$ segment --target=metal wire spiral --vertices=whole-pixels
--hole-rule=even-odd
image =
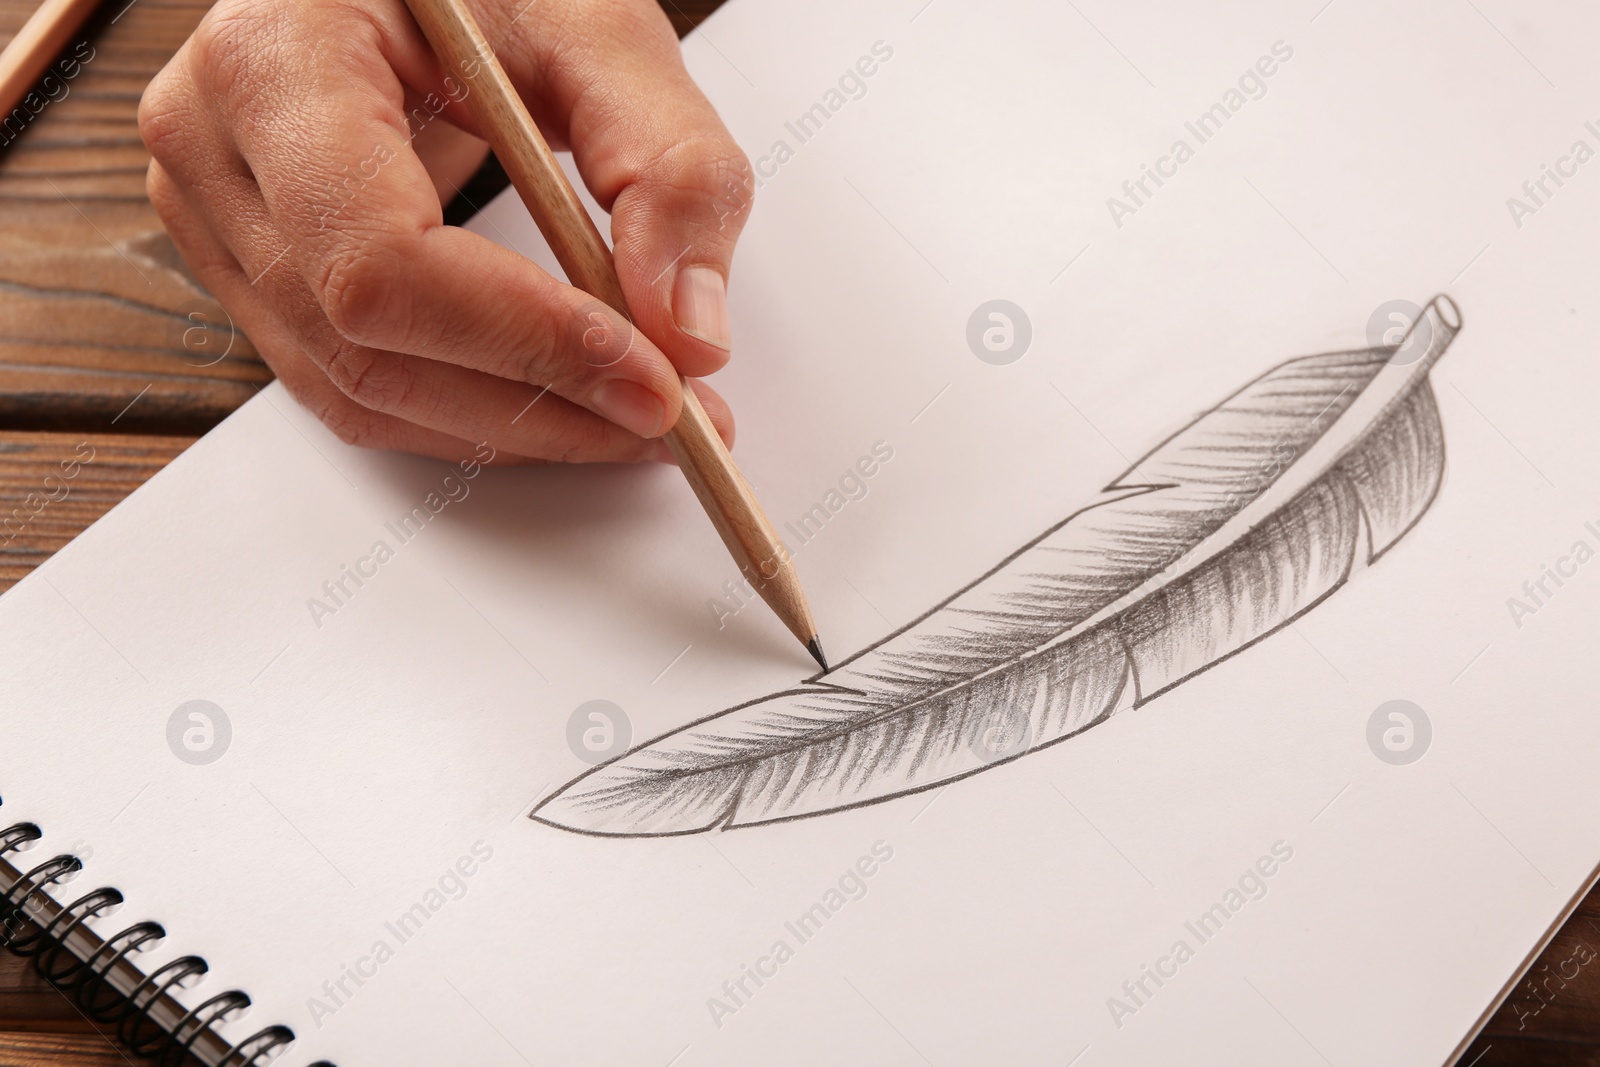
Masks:
[[[189,954],[172,960],[142,978],[130,992],[119,991],[109,977],[122,964],[164,939],[167,931],[158,923],[146,919],[105,936],[85,960],[66,947],[75,934],[84,933],[123,903],[123,894],[112,887],[99,887],[62,906],[51,892],[84,870],[80,858],[62,853],[30,868],[0,898],[0,947],[33,961],[34,970],[70,999],[93,1021],[114,1029],[120,1042],[133,1055],[153,1061],[157,1067],[177,1067],[190,1060],[197,1042],[205,1035],[217,1036],[213,1027],[251,1005],[247,993],[230,989],[206,999],[188,1011],[168,1030],[155,1023],[150,1010],[168,994],[204,976],[210,967],[203,958]],[[272,1024],[229,1046],[216,1067],[260,1067],[296,1039],[292,1028]],[[23,822],[0,828],[0,860],[21,851],[44,836],[36,824]],[[335,1067],[321,1060],[310,1067]],[[45,921],[51,907],[56,913]]]

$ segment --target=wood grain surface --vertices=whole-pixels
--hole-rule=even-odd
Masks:
[[[7,588],[83,530],[193,442],[194,438],[126,435],[80,435],[34,432],[0,432],[0,590]]]
[[[73,1067],[127,1067],[129,1060],[118,1052],[103,1036],[88,1034],[82,1036],[16,1033],[0,1033],[0,1064],[4,1067],[62,1067],[69,1064]]]
[[[158,470],[272,377],[245,338],[230,329],[226,313],[197,286],[176,256],[143,195],[144,153],[134,122],[141,89],[192,29],[209,4],[194,0],[111,0],[75,43],[93,52],[54,100],[9,127],[0,115],[0,588],[9,587]],[[1584,901],[1460,1061],[1466,1067],[1600,1067],[1600,895],[1599,891]],[[105,1067],[130,1063],[74,1007],[16,960],[0,952],[0,1067]],[[721,0],[660,0],[681,34],[705,17]],[[9,40],[33,9],[29,0],[0,0],[0,40]],[[503,182],[491,169],[469,192],[479,204]]]
[[[0,128],[0,207],[0,426],[31,429],[106,429],[136,395],[141,401],[118,420],[116,430],[200,434],[248,398],[271,374],[242,335],[227,349],[227,316],[186,271],[144,195],[145,152],[136,127],[137,104],[145,84],[186,37],[208,5],[197,0],[137,0],[117,14],[124,0],[112,0],[53,68],[61,79],[50,94],[37,93],[19,125]],[[0,32],[9,38],[27,19],[29,2],[0,2]]]

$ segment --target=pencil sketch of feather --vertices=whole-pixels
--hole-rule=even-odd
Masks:
[[[566,829],[599,835],[658,836],[763,824],[823,814],[937,787],[1070,738],[1106,719],[1118,706],[1138,706],[1288,625],[1343,585],[1356,563],[1376,561],[1426,513],[1441,483],[1446,452],[1428,372],[1461,327],[1460,311],[1443,295],[1434,298],[1398,345],[1301,357],[1271,369],[1158,446],[1092,501],[914,622],[801,685],[704,718],[625,753],[570,782],[533,810],[532,819]]]

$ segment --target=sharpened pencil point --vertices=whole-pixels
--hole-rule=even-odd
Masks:
[[[822,649],[818,638],[813,637],[807,644],[807,649],[820,666],[825,673],[830,669]]]

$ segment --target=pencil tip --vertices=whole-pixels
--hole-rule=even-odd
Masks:
[[[829,666],[823,652],[818,638],[814,637],[807,643],[807,649],[820,666],[825,673],[829,670]]]

